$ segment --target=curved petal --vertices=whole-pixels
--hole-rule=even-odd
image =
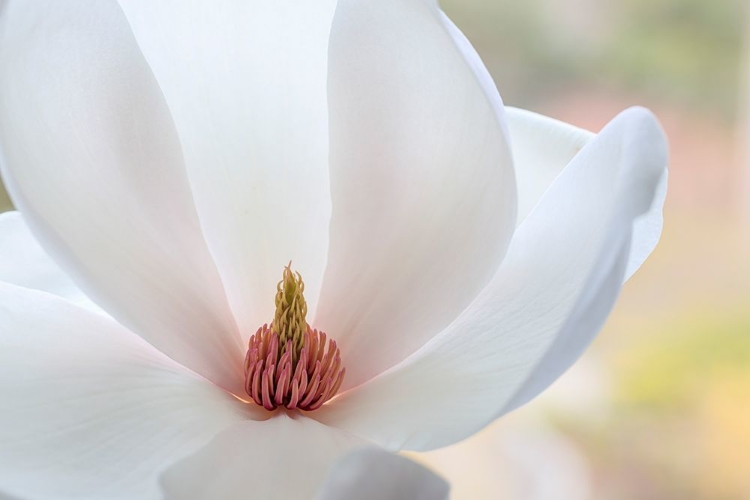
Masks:
[[[356,386],[399,362],[448,325],[487,283],[503,258],[515,224],[516,197],[514,176],[499,96],[478,79],[465,55],[466,47],[456,45],[435,2],[428,0],[340,0],[334,21],[330,44],[329,81],[331,189],[333,207],[328,262],[314,325],[328,332],[341,345],[342,357],[349,368],[345,385]]]
[[[509,133],[505,108],[501,96],[489,71],[484,64],[481,58],[468,39],[444,12],[440,10],[440,18],[446,30],[452,39],[454,44],[461,54],[471,70],[473,72],[477,82],[485,94],[502,127],[507,139]]]
[[[109,318],[78,307],[53,295],[0,283],[0,465],[0,491],[21,498],[45,499],[49,498],[104,499],[158,498],[158,478],[161,470],[202,446],[225,427],[247,417],[242,405],[222,390],[171,360]]]
[[[137,39],[164,92],[183,144],[185,159],[206,238],[227,289],[228,296],[244,337],[249,337],[262,324],[273,319],[275,290],[283,268],[291,260],[305,278],[307,304],[314,310],[326,260],[330,206],[328,167],[328,115],[326,91],[328,37],[336,0],[270,2],[263,0],[228,0],[218,5],[200,0],[151,2],[120,0]]]
[[[507,107],[506,112],[511,138],[518,185],[519,211],[518,225],[522,223],[557,177],[581,149],[594,138],[595,134],[560,121],[522,109]],[[636,219],[633,229],[633,241],[625,276],[628,280],[652,252],[658,243],[663,224],[662,212],[666,194],[668,172],[664,169],[650,210]]]
[[[369,383],[345,394],[317,413],[316,418],[392,448],[429,449],[453,443],[473,433],[503,413],[535,396],[574,362],[600,328],[620,290],[628,261],[635,221],[650,210],[666,165],[666,142],[656,119],[646,110],[634,108],[620,114],[572,160],[517,231],[504,262],[491,282],[455,322],[403,363]]]
[[[331,468],[323,486],[316,496],[316,500],[349,500],[355,498],[362,500],[394,500],[398,499],[421,500],[448,500],[449,486],[446,481],[428,469],[404,457],[374,448],[358,449],[343,457]]]
[[[663,227],[663,208],[666,200],[668,181],[668,170],[664,169],[658,184],[652,205],[649,211],[636,219],[633,229],[633,238],[631,244],[631,248],[625,273],[625,279],[629,280],[641,266],[653,251],[656,247],[660,239]]]
[[[136,45],[118,5],[110,0],[86,0],[70,5],[50,0],[33,2],[7,1],[0,22],[0,136],[2,174],[14,201],[42,246],[91,298],[114,317],[174,359],[227,388],[241,391],[243,349],[217,272],[205,244],[193,203],[174,126],[157,84]]]
[[[49,257],[34,238],[19,212],[7,212],[0,215],[0,281],[26,288],[43,291],[62,297],[82,307],[95,311],[101,312],[100,308],[93,303],[57,265]]]
[[[218,435],[202,450],[171,467],[162,476],[162,485],[166,500],[230,499],[253,498],[267,500],[306,499],[311,498],[322,484],[329,468],[337,459],[349,451],[366,443],[342,431],[328,427],[298,414],[293,418],[282,412],[264,422],[248,421],[237,424]]]
[[[557,177],[582,148],[594,138],[595,134],[563,122],[522,109],[507,107],[506,112],[509,127],[518,187],[518,199],[519,209],[518,226],[522,223]]]

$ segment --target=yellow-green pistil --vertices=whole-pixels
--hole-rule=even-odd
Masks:
[[[308,328],[306,320],[307,310],[307,305],[304,295],[304,283],[300,274],[291,272],[291,263],[284,268],[283,279],[278,283],[275,301],[276,309],[271,328],[279,337],[280,346],[286,346],[291,339],[293,350],[292,354],[294,363],[298,360],[305,341],[305,334]]]

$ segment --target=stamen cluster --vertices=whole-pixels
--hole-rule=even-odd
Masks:
[[[329,339],[326,346],[326,334],[313,329],[308,326],[304,336],[304,345],[299,353],[299,358],[295,363],[293,342],[290,338],[284,346],[280,346],[280,336],[267,325],[263,325],[250,340],[245,362],[245,390],[255,403],[270,411],[282,405],[290,410],[297,409],[308,411],[316,410],[336,394],[342,383],[346,370],[341,365],[340,353],[335,341]]]
[[[340,352],[335,341],[329,339],[326,345],[326,334],[313,329],[306,322],[307,306],[304,296],[304,283],[300,274],[291,272],[291,264],[284,269],[283,278],[279,283],[275,300],[276,310],[272,324],[261,326],[250,339],[245,361],[245,390],[255,403],[270,411],[282,406],[291,410],[298,409],[308,411],[316,410],[335,395],[341,386],[346,370],[342,368]]]

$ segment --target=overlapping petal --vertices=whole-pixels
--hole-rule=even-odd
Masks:
[[[594,138],[595,134],[560,121],[525,110],[507,106],[506,113],[511,136],[518,187],[519,210],[518,225],[522,223],[557,177],[581,149]]]
[[[317,500],[349,500],[355,498],[359,500],[448,500],[449,486],[446,481],[428,469],[406,458],[374,448],[365,448],[356,450],[343,457],[331,467],[325,482],[315,498]]]
[[[525,110],[511,107],[506,107],[506,114],[513,144],[514,161],[518,183],[519,201],[519,224],[525,219],[564,168],[580,150],[594,138],[595,134],[560,121]],[[666,195],[668,174],[665,168],[657,187],[653,202],[649,211],[635,220],[630,254],[626,271],[626,279],[630,278],[655,248],[660,236],[663,223],[662,211]]]
[[[338,340],[349,369],[345,386],[357,385],[405,358],[451,322],[489,280],[502,259],[515,224],[516,202],[515,182],[499,95],[472,71],[473,62],[466,59],[467,46],[455,43],[435,2],[427,0],[339,0],[331,34],[329,60],[330,155],[332,210],[328,263],[314,324]]]
[[[66,299],[80,306],[96,311],[101,311],[75,284],[70,277],[59,268],[44,251],[34,238],[19,212],[7,212],[0,215],[0,282],[8,283],[26,288],[48,292]]]
[[[137,0],[120,0],[140,46],[164,92],[180,136],[200,218],[211,250],[223,279],[234,312],[245,338],[273,317],[273,295],[282,270],[291,260],[305,280],[308,305],[314,311],[326,261],[331,203],[328,170],[328,133],[327,76],[328,38],[336,0],[270,2],[263,0],[229,0],[217,4],[200,0],[148,2]]]
[[[122,11],[113,0],[85,0],[72,4],[43,0],[32,2],[6,1],[0,20],[0,168],[12,198],[43,247],[98,305],[168,355],[224,387],[241,391],[243,351],[219,275],[204,242],[182,159],[180,144],[161,92],[137,46]]]
[[[237,424],[218,435],[203,449],[166,470],[161,478],[166,500],[232,499],[249,498],[268,500],[311,499],[322,486],[331,465],[348,452],[367,443],[340,430],[328,427],[301,415],[290,416],[281,412],[269,420],[261,422],[248,421]]]
[[[299,415],[291,417],[284,413],[264,422],[250,421],[239,423],[220,434],[204,448],[165,471],[161,482],[166,500],[185,500],[213,498],[255,498],[267,500],[304,499],[327,500],[351,499],[374,500],[412,499],[417,500],[446,500],[448,493],[448,484],[433,472],[405,458],[390,454],[348,434]]]
[[[534,397],[577,358],[602,325],[624,281],[639,219],[651,211],[666,169],[666,146],[663,134],[653,115],[636,107],[619,115],[573,158],[518,229],[506,257],[492,281],[456,321],[403,363],[372,381],[342,396],[317,416],[323,421],[369,438],[391,448],[429,449],[446,445],[466,437],[510,409]]]
[[[160,499],[158,480],[161,471],[201,447],[220,431],[249,416],[245,407],[219,388],[171,360],[106,316],[86,310],[51,294],[0,283],[0,465],[0,493],[24,499],[70,498],[98,500],[119,499]]]

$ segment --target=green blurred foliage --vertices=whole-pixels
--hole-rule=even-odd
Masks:
[[[647,410],[654,413],[680,411],[693,404],[697,394],[710,390],[718,382],[727,377],[741,378],[741,374],[750,372],[750,314],[724,315],[716,317],[683,317],[675,324],[668,327],[655,328],[653,335],[644,335],[640,343],[622,352],[616,374],[619,381],[616,385],[615,398],[621,409]],[[746,392],[750,399],[750,385]]]
[[[616,92],[628,92],[732,119],[737,117],[739,64],[748,5],[747,0],[632,0],[627,2],[568,0],[528,0],[524,2],[484,0],[443,0],[442,5],[459,26],[468,34],[487,64],[506,100],[512,104],[531,107],[567,89],[601,87]]]
[[[440,3],[449,16],[468,36],[490,71],[506,102],[518,106],[529,107],[552,92],[558,93],[568,82],[574,82],[588,64],[577,50],[561,51],[557,31],[549,28],[544,17],[543,0],[528,0],[524,2],[485,0],[444,0]]]
[[[607,493],[606,498],[613,500],[640,498],[667,500],[742,500],[750,498],[750,483],[746,472],[750,469],[750,329],[750,311],[698,312],[676,316],[671,322],[654,325],[649,331],[639,332],[632,344],[611,354],[608,373],[613,377],[612,404],[603,418],[579,420],[552,415],[556,426],[574,439],[585,450],[597,480],[597,491]]]
[[[716,110],[731,118],[736,117],[740,77],[740,62],[746,23],[747,0],[632,0],[623,4],[622,21],[616,28],[616,33],[606,51],[606,56],[597,62],[595,67],[612,79],[639,90],[646,90],[661,97],[696,107],[701,111]]]

